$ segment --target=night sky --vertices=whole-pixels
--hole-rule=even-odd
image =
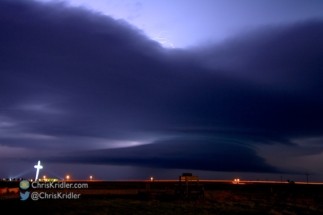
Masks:
[[[110,180],[129,179],[147,179],[151,176],[161,179],[176,179],[182,172],[190,172],[204,179],[230,179],[236,177],[244,179],[289,179],[305,181],[307,171],[312,181],[323,181],[323,1],[188,1],[180,0],[173,2],[140,0],[136,1],[89,1],[73,0],[68,3],[61,1],[12,1],[0,0],[0,177],[18,177],[33,178],[35,174],[34,166],[40,159],[44,168],[39,175],[62,178],[69,173],[72,178],[85,179],[91,175],[95,178]]]

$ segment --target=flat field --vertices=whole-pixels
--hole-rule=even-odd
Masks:
[[[265,214],[318,214],[323,215],[323,185],[291,184],[241,184],[219,183],[200,183],[200,187],[204,187],[204,194],[199,193],[191,196],[182,194],[175,195],[175,189],[178,188],[178,183],[174,182],[86,182],[90,186],[86,189],[28,189],[30,193],[34,192],[59,193],[68,193],[81,194],[79,199],[40,199],[36,201],[29,199],[21,202],[19,193],[4,194],[0,195],[0,205],[1,211],[10,211],[10,214],[26,213],[41,214],[154,214]],[[18,187],[19,183],[5,182],[1,182],[0,187]]]

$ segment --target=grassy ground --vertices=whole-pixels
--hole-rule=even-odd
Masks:
[[[80,199],[72,200],[53,199],[33,201],[29,199],[25,201],[20,200],[19,194],[9,194],[0,196],[0,207],[2,211],[9,208],[10,214],[26,213],[43,214],[155,214],[238,214],[270,214],[274,215],[323,214],[323,193],[316,187],[309,189],[306,187],[295,187],[284,189],[277,187],[271,187],[222,186],[212,189],[206,190],[204,194],[204,200],[180,200],[175,197],[173,192],[168,192],[167,194],[153,197],[146,195],[139,196],[136,189],[101,189],[73,190],[72,192],[81,194]],[[50,192],[70,192],[72,190],[51,190]],[[36,190],[29,190],[32,192]]]

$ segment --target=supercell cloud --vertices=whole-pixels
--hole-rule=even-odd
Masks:
[[[310,141],[314,138],[322,138],[323,134],[323,39],[323,20],[311,20],[276,26],[267,26],[239,35],[235,35],[221,43],[187,49],[166,49],[143,34],[140,30],[121,20],[114,20],[108,16],[81,8],[67,6],[63,3],[38,3],[30,1],[0,1],[0,8],[0,141],[2,152],[11,151],[3,159],[27,159],[13,152],[15,148],[29,150],[31,154],[41,150],[43,159],[52,162],[125,165],[222,171],[255,172],[265,172],[298,171],[292,167],[280,166],[270,162],[280,148],[284,148],[286,163],[300,156],[323,155],[323,141]],[[262,148],[278,149],[262,153]],[[323,167],[318,165],[317,172]]]

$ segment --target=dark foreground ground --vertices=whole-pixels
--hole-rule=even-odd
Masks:
[[[25,201],[21,201],[19,193],[4,194],[0,196],[0,212],[9,211],[5,214],[119,214],[230,214],[318,214],[323,215],[323,185],[277,184],[246,184],[242,185],[225,183],[200,183],[204,190],[204,196],[198,192],[190,197],[179,192],[175,196],[175,188],[178,187],[176,182],[88,182],[89,189],[29,189],[30,193],[35,192],[57,193],[59,192],[81,194],[79,199],[41,199],[35,202],[29,198]],[[0,183],[0,187],[19,187],[18,183]]]

